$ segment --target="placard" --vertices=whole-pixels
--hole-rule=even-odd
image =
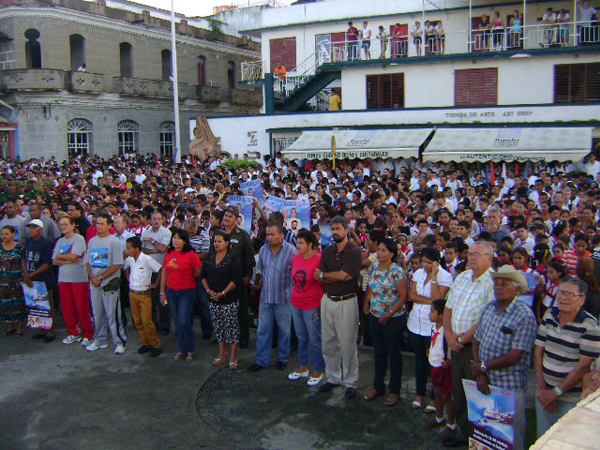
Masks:
[[[27,326],[31,328],[48,329],[52,328],[53,319],[49,297],[45,282],[36,282],[34,281],[31,288],[24,283],[21,283],[23,290],[25,299],[25,303],[28,310],[28,319]]]

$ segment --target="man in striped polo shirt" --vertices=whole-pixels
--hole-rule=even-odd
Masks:
[[[558,288],[557,295],[558,307],[549,308],[540,325],[535,343],[534,360],[535,371],[538,384],[538,392],[536,396],[536,409],[538,432],[538,438],[542,435],[561,417],[567,413],[579,401],[582,391],[582,378],[590,369],[592,363],[600,354],[600,329],[595,318],[583,309],[588,284],[577,278],[569,276],[563,279]]]

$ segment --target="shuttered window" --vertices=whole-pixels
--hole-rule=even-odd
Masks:
[[[484,68],[482,69],[467,69],[455,71],[455,106],[476,106],[497,105],[498,68]]]
[[[577,103],[600,102],[600,63],[589,63],[587,64],[573,64],[555,65],[554,70],[554,103]]]
[[[367,109],[381,109],[404,108],[404,73],[395,73],[397,74],[373,75],[367,75],[366,81]]]
[[[273,73],[276,67],[281,64],[285,67],[288,72],[296,68],[296,37],[291,37],[287,38],[270,39],[270,59],[271,73]]]

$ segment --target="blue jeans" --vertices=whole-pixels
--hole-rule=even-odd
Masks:
[[[298,340],[298,355],[300,366],[309,366],[312,361],[313,371],[325,371],[325,363],[322,352],[321,339],[321,327],[320,308],[308,310],[302,310],[292,307],[292,316],[295,329]]]
[[[198,278],[197,280],[196,297],[196,304],[198,308],[200,316],[201,326],[203,334],[208,336],[212,335],[213,331],[214,331],[211,317],[209,307],[209,297],[208,293]],[[192,316],[192,326],[193,324],[193,314]]]
[[[271,355],[273,334],[273,328],[276,322],[278,329],[278,338],[277,361],[285,363],[289,362],[290,346],[291,304],[273,304],[260,302],[259,311],[259,319],[257,337],[256,364],[264,367],[268,367]]]
[[[194,304],[196,300],[196,289],[173,290],[167,287],[166,292],[167,297],[170,307],[171,313],[175,321],[178,346],[181,353],[195,353],[195,339],[192,326],[192,312]]]

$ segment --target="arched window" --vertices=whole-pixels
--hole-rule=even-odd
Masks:
[[[198,85],[202,86],[207,84],[206,83],[206,75],[207,71],[206,62],[206,57],[202,55],[200,55],[197,60],[198,76]]]
[[[125,156],[134,154],[138,152],[138,134],[139,126],[137,122],[130,120],[125,120],[118,123],[118,147],[119,155]]]
[[[228,85],[228,89],[235,89],[235,63],[229,60],[228,65],[227,75]]]
[[[35,29],[27,29],[24,34],[27,40],[25,44],[26,66],[28,68],[35,69],[42,68],[41,46],[38,40],[40,36],[40,32]]]
[[[68,158],[71,159],[81,156],[86,156],[91,154],[92,123],[89,120],[78,118],[68,122],[67,127]]]
[[[162,156],[173,157],[174,153],[175,145],[175,122],[167,121],[160,124],[160,155]]]
[[[120,59],[120,67],[121,77],[129,78],[133,78],[133,63],[132,44],[125,42],[119,43]]]
[[[70,62],[72,71],[87,71],[86,63],[85,50],[85,39],[83,36],[76,34],[69,36],[70,46]]]
[[[170,50],[165,49],[161,51],[162,71],[162,80],[166,81],[170,81],[173,73],[172,68],[172,54]]]

